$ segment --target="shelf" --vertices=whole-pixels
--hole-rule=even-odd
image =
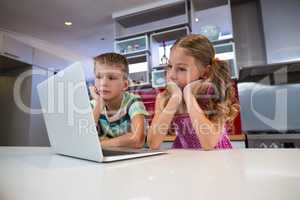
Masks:
[[[149,74],[150,74],[149,65],[149,56],[148,52],[143,54],[131,56],[127,56],[128,64],[129,62],[129,77],[133,82],[134,85],[139,85],[148,84],[150,83],[150,79]]]
[[[286,62],[274,64],[269,64],[254,66],[249,66],[241,68],[240,73],[239,80],[237,80],[241,83],[242,82],[259,82],[262,80],[268,80],[268,82],[264,81],[264,84],[269,85],[274,85],[291,84],[300,83],[299,77],[300,75],[300,59],[299,61],[291,62]]]
[[[164,69],[160,70],[153,70],[152,73],[152,87],[155,88],[160,88],[165,87],[166,83],[166,78],[165,80],[166,74],[166,70]]]
[[[216,57],[220,59],[220,60],[224,60],[228,61],[228,62],[230,69],[231,78],[234,79],[238,79],[239,74],[239,70],[236,63],[235,46],[233,42],[228,42],[230,43],[227,43],[215,45],[214,46],[216,53]]]
[[[141,53],[149,50],[148,38],[147,35],[143,35],[143,36],[136,37],[124,40],[115,41],[115,51],[119,53],[124,55]]]
[[[152,70],[160,70],[167,69],[165,68],[169,65],[167,64],[163,64],[156,66],[152,66]]]
[[[144,83],[136,84],[133,83],[129,85],[129,89],[138,89],[140,87],[147,87],[152,85],[148,83]]]
[[[152,32],[154,26],[156,30],[166,28],[171,26],[175,26],[183,24],[188,24],[187,4],[185,0],[169,0],[167,1],[159,2],[155,2],[142,7],[139,7],[131,10],[119,12],[112,15],[114,22],[115,34],[115,38],[128,37],[134,35],[138,35],[142,33]]]
[[[189,32],[189,28],[186,26],[182,27],[181,27],[160,32],[157,32],[150,35],[151,52],[152,56],[152,68],[158,67],[163,64],[164,65],[168,63],[161,63],[161,59],[163,55],[163,43],[165,40],[166,48],[166,56],[169,57],[170,50],[171,46],[175,43],[176,40],[187,35]]]

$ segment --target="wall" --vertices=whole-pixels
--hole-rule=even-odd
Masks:
[[[0,120],[1,123],[0,128],[1,131],[0,136],[0,145],[10,145],[25,146],[29,145],[34,146],[49,146],[49,142],[42,114],[32,115],[29,113],[25,113],[17,107],[13,98],[13,90],[14,84],[19,75],[25,70],[32,69],[31,67],[27,68],[23,68],[16,71],[12,69],[15,68],[14,64],[20,64],[16,61],[12,62],[13,64],[7,65],[0,61],[0,111],[1,109]],[[3,32],[31,46],[45,51],[68,60],[78,61],[78,60],[82,62],[84,66],[86,78],[89,80],[93,79],[93,62],[91,58],[85,58],[63,49],[64,48],[57,47],[46,42],[31,37],[5,30],[0,29]],[[40,108],[40,105],[36,89],[37,84],[46,79],[49,76],[30,75],[22,85],[22,99],[27,107],[35,109]],[[40,70],[33,66],[33,72]],[[3,69],[5,69],[5,73],[3,73]]]
[[[265,35],[265,39],[267,56],[267,62],[272,63],[283,62],[295,60],[300,60],[300,37],[299,39],[300,31],[300,0],[261,0],[261,5],[263,22],[263,26]]]
[[[21,146],[28,145],[28,141],[30,128],[30,114],[25,113],[18,108],[14,100],[13,92],[14,84],[18,76],[23,72],[32,68],[30,67],[23,67],[19,69],[12,70],[8,73],[4,73],[0,74],[0,108],[1,112],[0,119],[0,145],[16,145]],[[31,79],[29,76],[23,83],[21,87],[21,97],[22,101],[25,105],[30,106],[31,98]]]
[[[30,127],[29,140],[29,145],[32,146],[48,146],[50,145],[44,120],[42,113],[37,114],[33,113],[31,115]],[[53,72],[47,71],[43,69],[33,66],[32,71],[33,74],[31,78],[32,82],[31,89],[31,109],[38,111],[41,107],[37,91],[37,85],[41,82],[45,80],[50,76],[53,75]]]
[[[82,62],[83,64],[86,78],[89,80],[94,78],[93,71],[93,59],[89,57],[82,56],[65,49],[62,47],[54,45],[48,42],[19,33],[14,32],[6,29],[0,28],[0,32],[1,31],[20,41],[33,47],[39,49],[62,58],[73,62],[78,61]]]
[[[265,50],[263,32],[261,21],[260,10],[258,1],[248,1],[248,2],[233,4],[232,7],[232,17],[234,33],[234,36],[236,51],[237,66],[240,68],[251,66],[266,64],[265,54]]]

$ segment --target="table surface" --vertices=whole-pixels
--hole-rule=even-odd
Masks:
[[[245,134],[240,134],[236,135],[229,135],[229,139],[232,141],[243,141],[244,143],[245,139]],[[174,134],[170,135],[166,135],[164,139],[165,142],[173,142],[175,140],[176,136],[177,135]]]
[[[300,150],[296,149],[243,149],[216,151],[184,150],[169,150],[167,154],[156,156],[109,163],[99,163],[63,156],[52,154],[49,148],[39,147],[0,147],[0,200],[51,200],[58,199],[69,200],[86,199],[90,200],[95,199],[117,199],[144,200],[161,199],[180,200],[203,199],[207,200],[212,199],[218,200],[225,199],[234,200],[249,199],[296,200],[300,200]]]

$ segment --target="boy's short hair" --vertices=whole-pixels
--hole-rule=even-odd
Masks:
[[[110,53],[106,53],[102,54],[99,55],[94,58],[94,71],[96,71],[96,66],[97,62],[99,64],[112,65],[110,66],[120,67],[121,69],[124,73],[124,76],[127,80],[129,72],[128,62],[125,56],[122,55],[117,53],[111,52]]]

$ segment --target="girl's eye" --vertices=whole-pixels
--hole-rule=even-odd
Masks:
[[[178,70],[182,72],[186,71],[186,69],[184,68],[180,68],[182,67],[178,68]]]

